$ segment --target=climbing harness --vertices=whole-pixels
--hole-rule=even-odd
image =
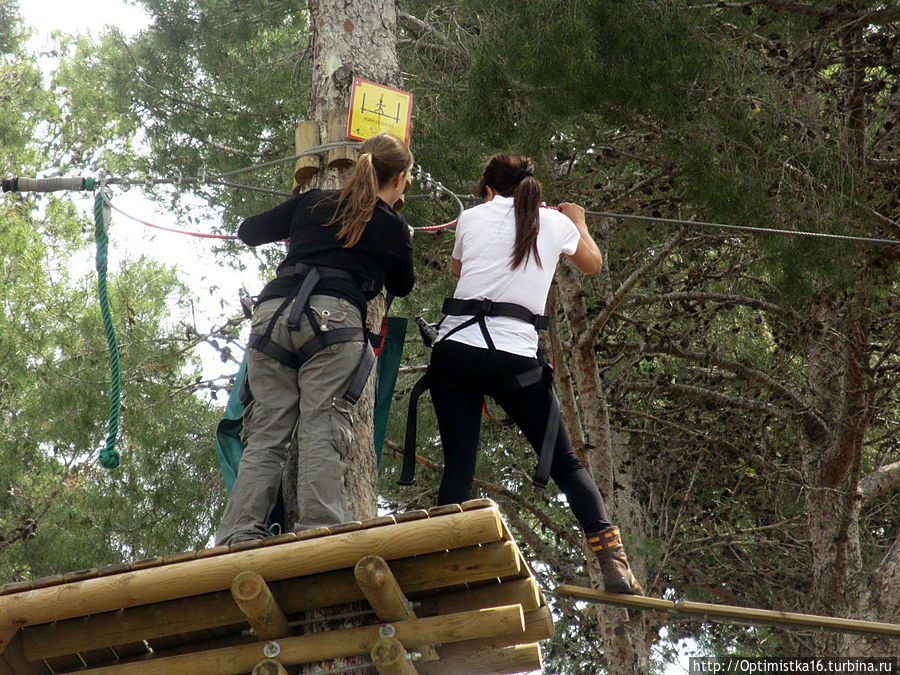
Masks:
[[[374,289],[374,284],[370,279],[360,284],[350,272],[336,268],[299,263],[279,270],[277,277],[296,279],[299,283],[297,292],[284,298],[262,334],[250,334],[249,346],[291,369],[297,370],[313,356],[327,346],[344,342],[363,341],[365,345],[359,363],[343,396],[345,400],[353,404],[358,401],[375,361],[374,347],[380,346],[381,336],[370,332],[366,327],[348,327],[328,329],[327,316],[320,319],[315,318],[308,300],[322,280],[332,279],[350,283],[360,291],[363,299],[355,301],[365,317],[365,293]],[[277,321],[292,302],[286,325],[291,330],[299,330],[301,321],[306,317],[315,335],[304,343],[296,353],[272,341],[271,336]]]
[[[496,302],[488,300],[446,298],[441,311],[447,316],[469,316],[469,318],[440,338],[436,338],[438,325],[433,327],[417,316],[417,322],[426,345],[431,346],[465,328],[477,324],[490,352],[495,352],[496,348],[486,325],[486,317],[508,317],[527,323],[537,330],[547,329],[549,325],[549,316],[535,314],[523,306],[514,303]],[[548,390],[548,417],[541,446],[538,450],[538,464],[532,481],[535,486],[543,489],[548,481],[557,438],[561,422],[561,407],[552,385],[553,368],[538,355],[539,366],[512,377],[503,384],[505,391],[514,392],[545,382]],[[408,408],[401,476],[397,484],[412,485],[415,473],[415,450],[417,430],[417,411],[418,399],[432,385],[430,369],[424,373],[411,390]]]

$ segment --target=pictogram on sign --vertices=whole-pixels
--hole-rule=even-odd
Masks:
[[[409,143],[409,136],[413,94],[404,91],[358,78],[354,78],[350,106],[347,135],[353,140],[363,140],[382,132],[391,133]]]

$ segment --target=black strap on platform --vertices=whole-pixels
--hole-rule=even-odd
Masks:
[[[408,407],[407,421],[404,444],[403,461],[400,479],[398,481],[398,485],[413,485],[416,464],[415,460],[416,454],[415,450],[417,430],[417,407],[418,401],[422,394],[431,387],[430,374],[428,371],[418,380],[411,391]]]

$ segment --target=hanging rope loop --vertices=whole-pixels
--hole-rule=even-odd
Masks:
[[[96,266],[98,277],[98,288],[101,312],[109,350],[111,379],[108,432],[104,448],[100,452],[99,461],[104,468],[115,469],[120,465],[120,455],[116,448],[119,426],[121,382],[118,347],[109,302],[107,288],[107,268],[108,234],[107,225],[109,221],[110,209],[108,198],[104,193],[108,188],[104,188],[96,193],[94,207],[96,254]]]

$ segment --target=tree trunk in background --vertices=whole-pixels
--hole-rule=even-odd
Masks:
[[[582,347],[577,345],[577,337],[590,333],[590,322],[583,289],[577,273],[569,264],[561,264],[558,273],[560,306],[564,313],[571,342],[570,351],[572,362],[570,367],[578,410],[563,413],[566,419],[581,419],[583,430],[571,434],[578,455],[597,483],[604,498],[611,521],[620,527],[631,567],[646,589],[646,569],[633,544],[640,542],[645,534],[643,511],[631,488],[632,482],[629,472],[628,446],[614,440],[610,431],[606,395],[592,345]],[[598,604],[596,608],[608,675],[644,675],[649,672],[650,647],[656,638],[659,626],[649,612],[631,612],[622,608]],[[583,548],[589,563],[588,568],[593,585],[602,589],[602,576],[594,555],[585,544]],[[574,397],[563,397],[561,403],[565,405]],[[585,443],[578,448],[578,437],[583,437]]]
[[[867,491],[861,477],[864,435],[874,413],[868,360],[869,330],[865,299],[848,291],[834,300],[823,302],[814,313],[815,328],[808,346],[808,395],[811,411],[801,428],[802,469],[806,491],[812,574],[809,611],[828,616],[861,618],[878,621],[897,614],[896,584],[900,546],[896,544],[886,558],[873,568],[865,569],[860,552],[859,516]],[[828,656],[900,656],[900,644],[871,636],[822,632],[816,636],[817,653]],[[884,611],[893,605],[893,612]]]
[[[337,139],[327,137],[329,111],[349,108],[351,84],[355,76],[391,86],[401,85],[396,49],[397,8],[395,2],[378,2],[374,0],[351,0],[337,3],[324,0],[309,0],[312,65],[312,85],[308,119],[318,122],[322,143]],[[376,516],[377,470],[374,446],[374,369],[354,412],[355,439],[346,462],[350,468],[345,486],[352,516],[359,520]],[[341,169],[324,161],[308,188],[340,188]],[[368,663],[367,656],[306,665],[300,668],[301,673],[340,668]],[[368,303],[367,326],[374,331],[380,330],[385,304],[383,294]],[[361,625],[359,620],[345,619],[336,623],[332,620],[314,625],[303,632],[312,632]],[[293,488],[285,485],[286,507],[296,513],[295,500],[288,495],[296,494],[296,471],[287,470],[284,481],[294,483]],[[336,613],[370,610],[367,603],[357,603],[349,607],[334,608]],[[333,612],[322,611],[309,618],[324,619]],[[376,671],[361,665],[358,673]],[[286,513],[286,523],[297,519]],[[340,140],[347,140],[342,132]]]

